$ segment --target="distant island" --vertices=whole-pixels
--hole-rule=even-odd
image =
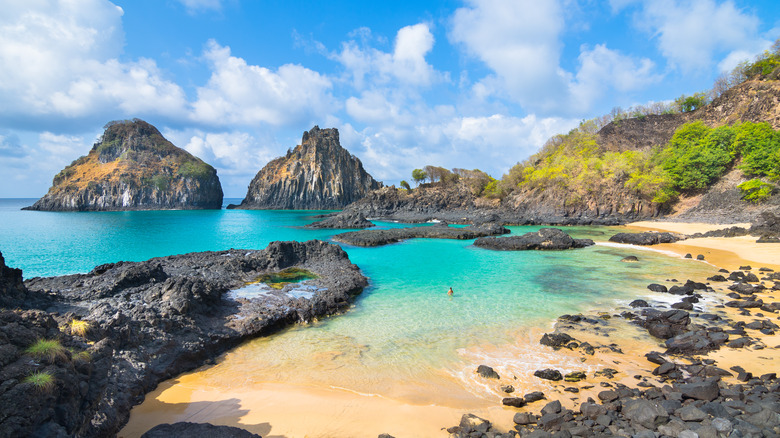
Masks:
[[[108,122],[102,136],[86,156],[80,157],[57,174],[47,194],[26,209],[48,211],[101,211],[179,209],[221,209],[223,194],[216,169],[165,139],[155,127],[140,119]]]
[[[338,130],[334,128],[324,129],[314,126],[310,131],[304,132],[300,145],[288,151],[287,155],[273,160],[260,170],[250,184],[246,196],[239,205],[230,204],[227,208],[252,209],[341,209],[353,202],[361,199],[373,190],[379,189],[382,185],[364,170],[361,161],[340,145]]]

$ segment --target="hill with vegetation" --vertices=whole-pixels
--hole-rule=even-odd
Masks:
[[[144,121],[135,119],[108,123],[102,136],[86,156],[80,157],[57,174],[48,193],[27,210],[67,211],[157,210],[162,209],[221,209],[223,192],[215,169],[211,166],[165,139],[155,127]]]
[[[763,211],[776,210],[780,205],[777,183],[780,177],[780,40],[774,47],[752,62],[742,63],[730,73],[719,78],[711,92],[682,96],[670,103],[656,103],[624,110],[617,108],[607,115],[583,122],[569,133],[554,136],[534,155],[513,167],[499,181],[478,170],[448,169],[430,166],[412,171],[412,177],[420,186],[414,189],[404,180],[400,189],[385,189],[348,208],[370,217],[384,217],[413,221],[437,218],[456,221],[482,220],[486,217],[494,217],[506,223],[585,224],[606,224],[661,217],[712,222],[740,222],[753,220]]]

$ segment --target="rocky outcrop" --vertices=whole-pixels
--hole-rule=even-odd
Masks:
[[[343,311],[368,282],[340,247],[319,241],[304,242],[273,242],[264,250],[233,250],[169,256],[136,263],[120,262],[97,266],[90,273],[48,278],[35,278],[25,281],[28,295],[51,297],[44,309],[32,311],[3,311],[0,330],[0,436],[114,436],[128,418],[130,409],[161,381],[202,365],[245,340],[270,333],[288,325]],[[51,358],[36,359],[28,349],[39,338],[58,339],[65,348]],[[36,370],[50,370],[55,382],[40,394],[23,378]],[[261,283],[273,282],[274,288]],[[74,319],[86,324],[73,324]]]
[[[442,223],[432,226],[426,226],[377,230],[365,230],[342,233],[333,237],[334,241],[356,246],[371,247],[389,244],[412,238],[437,238],[467,240],[490,235],[506,234],[511,232],[504,227],[495,223],[476,225],[460,228],[450,227],[446,224]]]
[[[172,424],[159,424],[142,435],[141,438],[199,437],[218,438],[261,438],[261,436],[237,427],[225,426],[217,426],[206,423],[200,423],[181,422]]]
[[[46,195],[26,209],[52,211],[106,211],[129,210],[192,209],[221,209],[223,192],[215,169],[198,158],[175,146],[163,137],[155,127],[139,119],[129,121],[112,122],[106,125],[105,132],[87,155],[77,159],[54,177],[52,186]]]
[[[23,284],[22,273],[20,269],[13,268],[6,266],[5,261],[0,251],[0,308],[16,308],[21,306],[24,302],[27,295],[27,291]]]
[[[609,238],[610,243],[611,242],[646,246],[664,243],[673,243],[685,239],[686,237],[680,234],[665,232],[643,232],[641,233],[618,233]]]
[[[360,160],[340,146],[338,129],[321,129],[316,126],[308,132],[304,132],[301,144],[289,151],[286,156],[277,158],[268,163],[255,177],[250,184],[246,196],[240,205],[231,205],[227,208],[258,209],[341,209],[349,204],[366,196],[370,191],[380,188],[380,184],[364,170]]]
[[[332,214],[319,221],[306,225],[306,228],[317,229],[360,229],[373,227],[376,226],[361,213],[352,211],[341,214]]]
[[[496,250],[562,250],[576,248],[581,248],[594,245],[594,242],[590,239],[575,239],[559,229],[553,228],[542,228],[536,232],[530,232],[520,236],[500,237],[485,237],[477,239],[474,243],[474,246]]]

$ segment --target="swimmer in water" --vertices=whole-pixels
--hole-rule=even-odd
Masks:
[[[450,287],[447,293],[448,296],[453,296],[454,292],[452,288],[453,287]]]

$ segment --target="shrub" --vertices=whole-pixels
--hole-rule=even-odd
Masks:
[[[688,112],[693,111],[706,105],[710,102],[709,97],[707,93],[699,92],[689,96],[684,94],[676,99],[675,100],[675,105],[680,113]]]
[[[207,179],[213,175],[215,171],[211,166],[200,160],[195,161],[188,161],[181,164],[177,172],[181,176],[202,180]]]
[[[683,125],[676,131],[666,148],[660,154],[660,164],[669,176],[672,187],[679,190],[695,190],[704,188],[721,176],[734,159],[731,150],[732,127],[723,127],[713,130],[701,122],[697,121]]]
[[[758,179],[754,179],[742,183],[737,186],[740,190],[742,195],[742,199],[749,202],[758,203],[762,202],[769,198],[773,194],[775,187],[771,184],[765,183]]]
[[[419,185],[420,183],[425,181],[428,177],[427,173],[421,169],[414,169],[412,172],[412,177],[415,182],[415,183]]]
[[[25,352],[39,359],[44,359],[53,362],[57,357],[66,358],[66,350],[58,340],[39,339],[24,351]]]
[[[22,383],[27,383],[31,384],[38,390],[42,392],[48,392],[52,390],[54,386],[54,379],[53,375],[49,372],[43,371],[35,371],[24,379]]]
[[[775,179],[780,178],[780,133],[772,129],[768,123],[753,123],[747,122],[738,125],[732,148],[734,152],[742,155],[743,159],[739,167],[747,176],[765,176]]]
[[[408,182],[404,180],[403,179],[400,183],[400,186],[406,190],[409,191],[411,190],[411,188]]]

